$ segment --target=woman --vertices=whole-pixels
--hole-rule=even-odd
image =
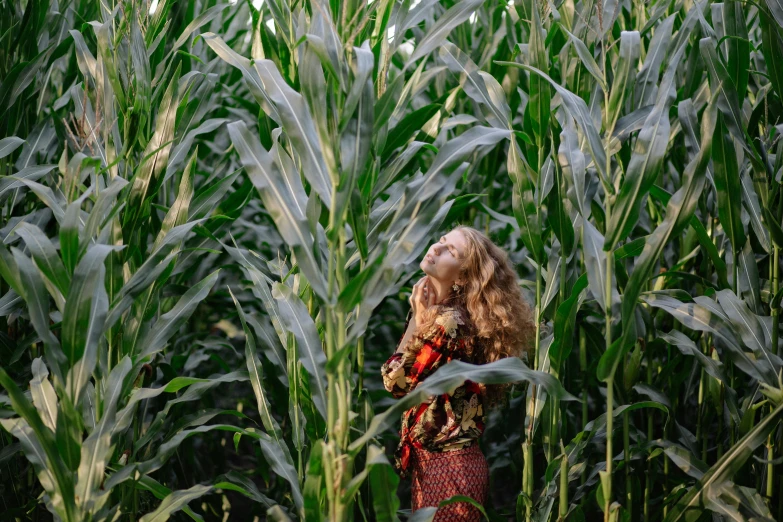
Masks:
[[[425,274],[413,287],[405,330],[396,351],[382,366],[381,371],[385,387],[396,399],[404,396],[429,375],[453,359],[476,364],[483,364],[511,356],[519,356],[526,349],[535,329],[532,314],[518,287],[516,274],[505,252],[475,228],[459,225],[430,247],[420,266]],[[402,477],[412,476],[412,511],[428,506],[437,506],[439,502],[456,494],[470,496],[482,505],[486,502],[488,485],[488,466],[477,441],[484,430],[485,410],[499,405],[505,396],[505,385],[485,385],[467,380],[452,393],[435,396],[403,413],[400,442],[395,453],[395,467]],[[466,501],[443,506],[436,514],[435,522],[480,521],[480,511]]]

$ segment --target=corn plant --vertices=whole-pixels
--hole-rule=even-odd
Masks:
[[[206,513],[219,511],[218,494],[274,520],[394,520],[408,512],[383,446],[394,441],[400,412],[469,378],[486,383],[515,381],[506,410],[491,412],[482,444],[492,468],[490,520],[783,520],[783,474],[780,470],[783,363],[779,350],[779,250],[783,242],[780,119],[783,114],[783,12],[777,2],[449,1],[146,3],[28,2],[3,4],[0,20],[0,206],[0,309],[2,313],[2,496],[15,516],[45,508],[60,520],[201,516],[187,502],[203,496]],[[381,390],[375,371],[394,349],[394,324],[404,313],[404,286],[430,240],[457,221],[482,228],[511,253],[533,307],[538,330],[526,361],[506,360],[481,368],[452,362],[398,402]],[[409,518],[431,520],[433,507]],[[228,463],[247,453],[239,469]]]
[[[478,6],[476,2],[458,2],[433,21],[404,62],[393,63],[401,40],[386,40],[390,22],[404,34],[407,20],[418,18],[408,5],[388,3],[369,7],[331,6],[315,1],[307,6],[288,9],[269,4],[277,45],[254,32],[266,33],[266,27],[254,19],[252,59],[227,45],[219,35],[205,32],[203,38],[215,53],[241,73],[247,87],[266,117],[252,129],[242,120],[227,125],[242,164],[288,247],[299,270],[292,289],[265,276],[239,248],[230,249],[273,321],[280,345],[286,349],[291,404],[289,411],[299,481],[304,475],[304,491],[298,495],[293,470],[294,460],[278,435],[275,442],[285,459],[278,470],[289,478],[297,507],[307,520],[346,520],[353,516],[354,495],[369,476],[376,516],[393,518],[396,504],[386,485],[396,483],[388,464],[384,466],[378,448],[368,444],[380,429],[397,420],[401,412],[426,396],[450,389],[463,379],[478,375],[486,383],[512,379],[537,381],[558,396],[567,397],[553,377],[530,371],[519,360],[506,360],[487,368],[465,369],[456,364],[380,415],[363,417],[359,436],[350,437],[360,412],[373,411],[363,389],[364,337],[371,311],[393,290],[405,266],[414,260],[452,207],[446,200],[460,176],[467,176],[468,159],[479,158],[512,134],[509,129],[475,124],[462,133],[448,132],[440,106],[408,109],[417,92],[427,88],[432,75],[422,74],[427,56],[439,47],[449,49],[444,37],[455,27],[466,21]],[[408,164],[424,152],[434,152],[424,172],[411,170]],[[366,451],[364,471],[354,473],[354,460],[362,450]],[[360,17],[354,32],[334,21],[339,17],[344,20]],[[261,409],[268,410],[260,383],[255,390]],[[268,433],[280,433],[271,417],[265,424]],[[296,373],[297,358],[306,372]],[[302,176],[311,189],[309,194],[303,189]],[[303,440],[300,426],[305,428],[309,440]]]
[[[764,130],[770,128],[769,100],[775,94],[763,71],[774,58],[779,27],[767,8],[733,3],[661,3],[651,6],[583,2],[556,6],[520,5],[522,33],[516,59],[494,63],[526,72],[528,101],[518,132],[522,146],[509,151],[509,175],[526,206],[514,208],[523,238],[536,266],[537,313],[551,305],[555,336],[542,341],[534,363],[559,377],[578,336],[581,371],[587,370],[585,351],[603,335],[594,371],[598,381],[605,382],[605,413],[588,423],[589,410],[583,408],[575,439],[564,445],[559,405],[530,387],[522,493],[518,516],[548,518],[559,495],[558,518],[581,517],[588,506],[581,497],[589,494],[609,521],[622,517],[671,520],[694,519],[706,509],[740,520],[751,515],[771,517],[775,460],[766,461],[766,484],[740,485],[730,481],[748,467],[747,458],[765,441],[770,450],[781,409],[758,392],[738,398],[741,378],[768,392],[778,386],[781,361],[777,354],[776,256],[770,230],[779,222],[772,210],[761,211],[774,202],[776,169],[769,152],[777,141]],[[664,455],[697,482],[689,489],[663,461],[663,500],[656,501],[650,474],[658,469],[633,463],[641,455]],[[542,425],[548,479],[535,498],[532,447],[537,426]],[[692,403],[687,392],[695,381],[699,385],[696,437],[676,420]],[[719,387],[718,417],[704,415],[704,389],[710,385]],[[605,457],[589,470],[590,438],[604,436]],[[758,264],[768,262],[770,277],[764,305]],[[622,419],[623,452],[615,451],[614,418]],[[653,408],[661,410],[667,422],[656,440]],[[646,410],[647,432],[632,424],[634,410]],[[692,376],[687,384],[674,374],[683,363]],[[618,495],[615,462],[619,459],[624,479]],[[719,425],[712,442],[703,422]],[[709,445],[717,446],[712,468],[707,465]],[[648,473],[643,496],[638,482],[641,470]],[[591,310],[583,292],[594,298],[598,308]],[[647,382],[639,380],[643,363],[647,364]],[[539,273],[547,262],[547,278],[543,286]],[[569,481],[581,483],[569,496]],[[697,360],[678,358],[672,348]],[[546,202],[546,214],[542,224],[541,202]],[[580,244],[582,256],[571,256]],[[709,217],[709,233],[701,221]]]
[[[362,339],[374,307],[387,295],[452,206],[444,201],[473,159],[509,137],[510,131],[477,125],[459,133],[444,126],[440,112],[429,109],[407,117],[408,104],[430,80],[391,62],[400,42],[391,47],[385,37],[390,19],[413,24],[419,15],[403,5],[386,4],[380,16],[365,6],[352,12],[355,33],[337,34],[330,5],[318,4],[278,10],[269,6],[280,31],[277,42],[265,41],[261,11],[217,5],[192,18],[173,39],[167,28],[171,5],[163,4],[153,14],[130,2],[97,11],[68,6],[61,11],[30,2],[23,13],[9,6],[15,20],[33,18],[41,30],[69,36],[47,47],[41,60],[17,65],[4,85],[17,96],[35,79],[49,117],[22,138],[5,138],[2,146],[9,175],[3,180],[8,224],[2,266],[7,316],[29,322],[29,335],[12,339],[22,349],[30,346],[30,396],[22,392],[25,371],[0,372],[12,414],[2,422],[36,472],[46,508],[60,520],[109,519],[140,514],[140,489],[164,500],[141,520],[163,520],[187,506],[188,502],[214,490],[232,489],[270,507],[269,516],[344,520],[353,517],[353,501],[365,477],[370,477],[376,514],[396,517],[391,466],[371,440],[404,410],[429,395],[450,390],[469,377],[489,383],[531,379],[557,397],[570,397],[554,378],[512,359],[480,368],[456,364],[382,414],[373,417],[362,387]],[[279,337],[263,339],[288,382],[291,429],[286,431],[297,454],[296,467],[283,432],[272,412],[251,326],[262,335],[269,332],[234,299],[245,340],[245,369],[206,378],[175,376],[158,385],[158,372],[168,373],[181,345],[173,339],[221,278],[219,270],[204,273],[204,253],[226,251],[252,283]],[[289,483],[292,507],[273,501],[235,474],[174,492],[153,478],[187,438],[211,431],[227,431],[257,442],[270,469]],[[253,186],[298,268],[291,285],[273,281],[248,258],[253,252],[229,244],[228,228],[248,203]],[[181,419],[171,416],[177,404],[196,400],[219,383],[251,380],[264,430],[208,421],[228,411],[199,412]],[[244,117],[225,126],[226,118],[207,118],[223,109],[211,102],[220,75],[236,70],[265,115],[257,132],[250,131]],[[408,64],[428,55],[475,10],[477,3],[462,2],[434,21]],[[63,53],[76,65],[65,71],[73,83],[55,99],[46,84]],[[229,138],[242,168],[218,148],[202,155],[192,146],[199,135],[213,136],[213,144]],[[236,33],[241,15],[251,13],[250,54],[276,56],[249,60]],[[7,110],[36,112],[11,95]],[[212,31],[194,36],[206,24],[231,38],[237,50]],[[363,451],[365,469],[354,476],[353,461]],[[74,29],[74,15],[99,18]],[[426,161],[425,173],[410,171],[411,161]],[[10,122],[10,131],[22,134],[24,119]],[[186,389],[182,395],[162,404],[158,397]],[[206,161],[213,164],[196,190]],[[423,123],[429,125],[421,141],[415,139]],[[383,57],[378,67],[370,43]],[[363,44],[343,47],[342,40]]]
[[[30,1],[25,7],[3,3],[8,59],[18,61],[4,74],[3,123],[7,136],[2,142],[3,243],[0,264],[3,281],[3,315],[10,330],[3,334],[5,353],[0,375],[6,406],[2,426],[18,443],[6,446],[6,457],[22,450],[43,491],[41,501],[57,520],[113,520],[120,516],[161,521],[182,508],[198,519],[186,503],[220,487],[220,481],[173,491],[151,475],[165,466],[186,438],[216,429],[244,433],[244,428],[224,423],[205,425],[214,418],[244,417],[240,412],[202,409],[182,416],[183,406],[221,384],[249,380],[244,369],[201,377],[175,374],[172,357],[187,358],[188,348],[172,338],[190,319],[220,278],[220,270],[197,264],[248,201],[251,183],[232,188],[240,173],[217,161],[205,181],[194,139],[222,127],[226,119],[206,118],[218,108],[210,102],[216,78],[208,72],[184,73],[176,53],[198,27],[215,19],[227,6],[218,6],[177,32],[165,55],[161,46],[166,9],[152,17],[132,4],[118,5],[113,11],[96,10],[91,3],[52,5]],[[203,341],[209,336],[205,316],[189,324]],[[224,483],[252,497],[260,495],[240,479]],[[140,491],[164,500],[156,506],[141,505]],[[75,23],[80,15],[98,19],[83,28]],[[230,28],[234,18],[224,17],[220,27]]]

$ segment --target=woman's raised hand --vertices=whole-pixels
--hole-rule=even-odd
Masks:
[[[429,276],[424,275],[418,282],[413,285],[412,293],[409,299],[413,313],[413,319],[418,324],[422,324],[425,312],[430,307],[435,305],[435,290],[429,286]]]

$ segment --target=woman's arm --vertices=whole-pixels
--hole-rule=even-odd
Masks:
[[[451,359],[451,354],[458,345],[460,338],[457,334],[455,325],[456,319],[444,313],[444,317],[438,318],[430,331],[425,333],[418,333],[411,329],[409,325],[397,351],[381,366],[381,371],[385,388],[396,398],[400,398],[410,392],[425,378]]]
[[[397,349],[395,353],[402,353],[405,347],[412,337],[415,332],[417,325],[411,309],[408,313],[405,324],[404,329],[405,330],[398,344]]]

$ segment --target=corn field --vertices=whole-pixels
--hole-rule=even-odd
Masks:
[[[389,464],[401,412],[468,379],[485,383],[513,382],[505,408],[492,411],[480,444],[490,466],[490,501],[481,511],[488,521],[783,521],[783,361],[779,344],[783,234],[783,2],[772,0],[710,2],[706,0],[323,0],[185,1],[0,0],[0,520],[123,521],[207,520],[430,521],[436,507],[410,512],[409,488]],[[456,223],[478,227],[509,253],[536,316],[537,336],[525,356],[478,365],[452,361],[398,401],[383,389],[378,368],[396,348],[418,262],[429,244]]]

